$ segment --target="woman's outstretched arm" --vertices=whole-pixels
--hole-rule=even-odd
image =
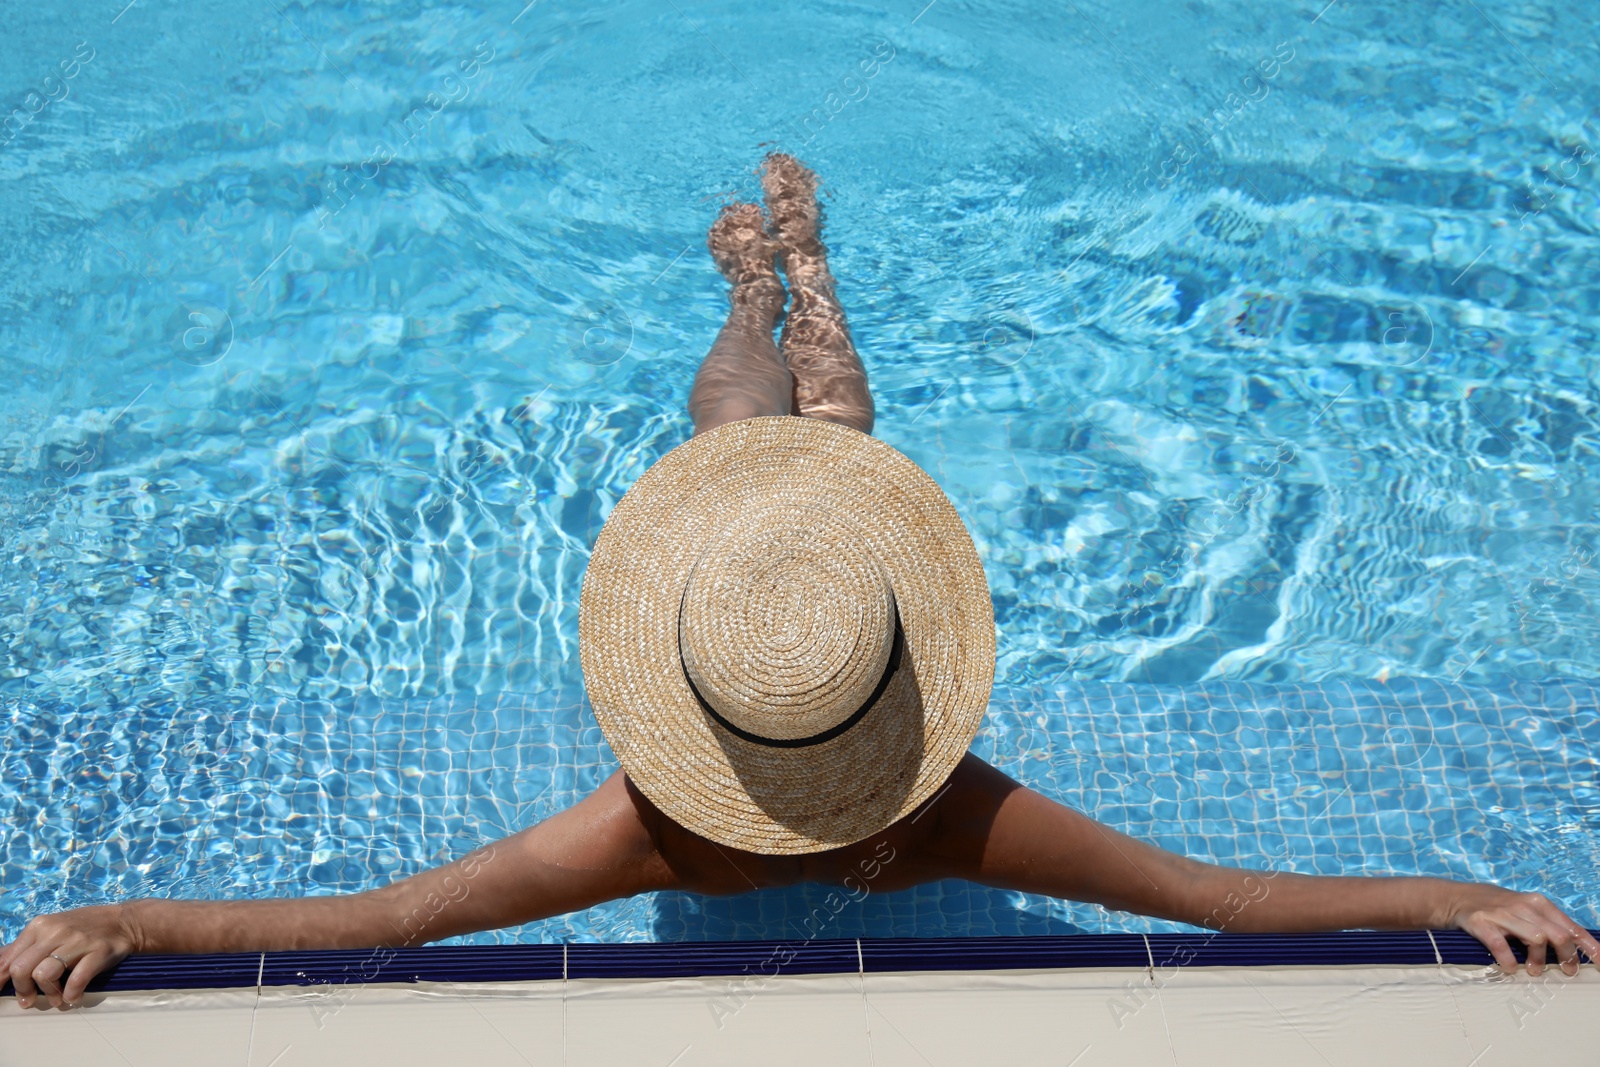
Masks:
[[[936,799],[895,825],[855,846],[805,857],[756,856],[716,846],[669,822],[618,772],[579,804],[540,824],[449,864],[372,891],[344,896],[225,902],[148,900],[69,911],[36,919],[0,955],[0,974],[9,973],[24,1007],[44,995],[54,1007],[77,1002],[92,977],[132,953],[184,953],[409,946],[477,930],[515,925],[642,892],[675,888],[719,895],[802,880],[835,881],[882,858],[881,890],[947,877],[1081,901],[1228,931],[1305,931],[1353,928],[1461,928],[1479,938],[1508,972],[1517,969],[1507,936],[1529,945],[1529,971],[1541,974],[1548,945],[1567,973],[1576,973],[1580,953],[1600,960],[1600,944],[1543,896],[1433,878],[1340,878],[1227,868],[1193,861],[1121,834],[1022,786],[975,756],[968,755]]]
[[[1305,932],[1360,928],[1381,929],[1461,928],[1479,939],[1507,972],[1518,966],[1506,938],[1515,937],[1529,947],[1529,973],[1542,973],[1548,945],[1567,974],[1577,973],[1580,951],[1592,961],[1600,961],[1600,943],[1542,895],[1429,877],[1330,877],[1230,868],[1193,861],[1127,836],[1024,787],[977,757],[968,755],[937,804],[938,822],[922,847],[937,855],[946,876],[961,877],[991,886],[1070,899],[1231,932]]]
[[[33,919],[14,942],[0,949],[0,976],[9,975],[25,1008],[41,994],[55,1007],[78,1002],[92,977],[133,953],[202,953],[411,946],[465,933],[509,926],[585,908],[614,898],[679,884],[658,851],[648,824],[654,811],[618,772],[580,803],[537,825],[450,863],[372,891],[336,896],[260,900],[200,901],[149,899],[78,909]]]

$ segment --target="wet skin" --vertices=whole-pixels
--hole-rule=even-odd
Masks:
[[[970,753],[931,801],[880,833],[843,848],[800,856],[769,856],[733,850],[699,837],[666,817],[619,771],[572,808],[452,863],[368,892],[331,897],[234,901],[141,900],[40,916],[0,952],[0,974],[9,973],[23,1006],[79,1004],[89,978],[133,952],[237,952],[329,948],[395,948],[542,919],[643,892],[671,889],[720,896],[808,881],[837,885],[852,898],[950,877],[1228,930],[1293,932],[1358,928],[1461,928],[1479,938],[1508,972],[1517,968],[1507,937],[1529,945],[1528,972],[1542,973],[1549,952],[1568,975],[1578,970],[1579,953],[1600,960],[1600,944],[1543,895],[1430,878],[1326,877],[1220,867],[1190,860],[1124,835],[1017,783]],[[814,176],[790,157],[773,155],[764,166],[763,181],[775,233],[767,233],[758,207],[740,204],[723,213],[709,235],[713,256],[732,284],[730,314],[692,385],[689,404],[697,433],[739,418],[789,414],[830,419],[870,433],[874,412],[865,374],[837,300],[819,233]],[[793,300],[779,345],[772,335],[785,298],[774,260],[784,266]]]

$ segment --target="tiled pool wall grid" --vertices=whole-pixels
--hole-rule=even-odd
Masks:
[[[837,939],[816,941],[502,945],[411,948],[381,953],[375,950],[135,956],[89,983],[89,991],[113,991],[424,982],[493,982],[598,978],[670,978],[730,975],[790,975],[935,971],[991,971],[1028,969],[1278,966],[1423,965],[1490,966],[1494,961],[1480,943],[1463,932],[1452,930],[1305,934],[1125,934],[1048,937],[922,939]]]
[[[0,707],[0,827],[0,935],[15,934],[32,914],[139,896],[238,898],[357,891],[433,866],[550,815],[588,794],[617,765],[580,693],[353,701],[206,702],[98,710],[13,701]],[[1397,680],[1288,685],[1221,683],[1178,686],[1075,682],[1046,689],[998,688],[974,750],[1024,782],[1121,830],[1194,857],[1230,865],[1324,874],[1426,874],[1546,892],[1584,925],[1600,925],[1600,687],[1583,683],[1513,683],[1492,690],[1427,681]],[[1193,928],[1078,904],[949,881],[842,902],[831,886],[798,886],[720,898],[661,892],[452,943],[495,944],[1003,936],[1185,931]],[[820,907],[828,922],[803,928]]]

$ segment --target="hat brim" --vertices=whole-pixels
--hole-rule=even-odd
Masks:
[[[767,854],[799,854],[841,847],[868,837],[910,813],[937,791],[966,752],[986,710],[994,673],[995,635],[989,587],[971,538],[951,502],[925,472],[893,447],[848,427],[821,420],[783,416],[742,420],[697,436],[660,459],[630,488],[608,517],[591,554],[580,596],[580,655],[586,690],[601,728],[633,783],[662,811],[694,833],[736,849]],[[729,517],[770,503],[776,493],[845,515],[858,529],[890,579],[906,642],[899,666],[874,705],[846,732],[815,745],[779,748],[742,739],[717,723],[700,705],[683,670],[677,641],[681,594],[701,549]]]

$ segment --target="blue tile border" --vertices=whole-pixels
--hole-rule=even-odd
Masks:
[[[984,938],[689,942],[535,944],[259,953],[191,956],[167,955],[133,956],[89,984],[90,991],[337,985],[377,982],[498,982],[579,978],[649,978],[828,974],[832,973],[1097,968],[1139,968],[1165,975],[1186,967],[1405,965],[1447,964],[1488,967],[1493,958],[1475,939],[1460,931],[1355,932],[1310,934],[1125,934]]]
[[[852,939],[782,941],[710,942],[648,942],[621,944],[575,943],[568,946],[568,978],[645,978],[692,977],[751,974],[767,976],[842,973],[855,973],[860,966],[856,940]]]
[[[246,958],[259,962],[262,986],[420,982],[456,982],[546,980],[563,978],[564,945],[555,944],[524,945],[446,946],[390,950],[385,949],[285,952],[258,954]]]

